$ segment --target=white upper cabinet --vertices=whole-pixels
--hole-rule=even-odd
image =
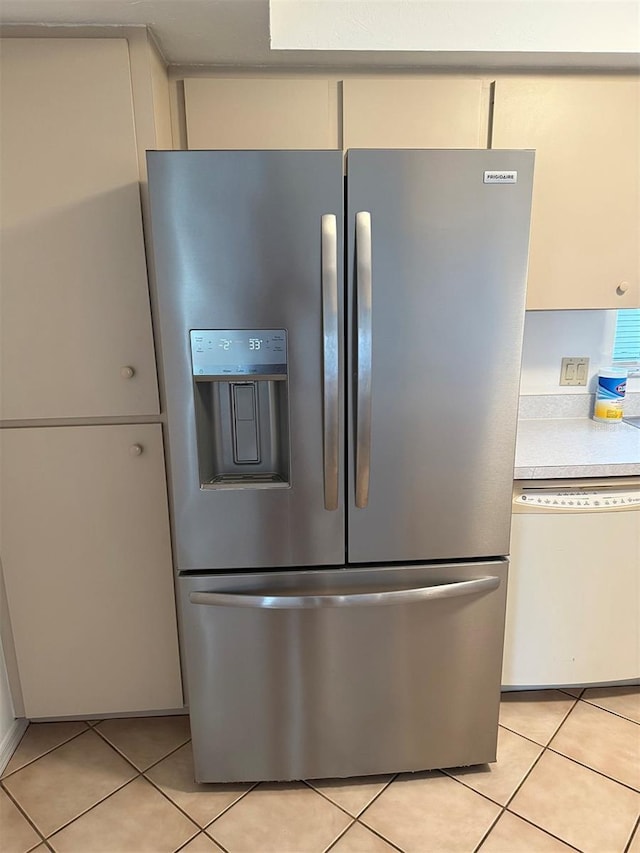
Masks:
[[[25,419],[149,415],[159,411],[140,204],[140,195],[128,47],[124,39],[39,39],[3,38],[1,51],[0,200],[2,215],[1,275],[2,299],[2,419]]]
[[[579,309],[640,307],[640,84],[637,80],[621,79],[543,77],[498,80],[496,84],[492,144],[493,148],[531,148],[536,149],[527,307],[531,309]]]
[[[411,79],[405,78],[348,79],[343,82],[343,148],[486,148],[489,100],[488,91],[481,80],[456,78]]]
[[[320,149],[335,148],[335,117],[330,114],[330,83],[322,79],[191,78],[184,81],[185,112],[187,145],[190,150],[199,149]]]

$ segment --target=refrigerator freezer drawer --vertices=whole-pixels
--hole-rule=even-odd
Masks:
[[[367,569],[313,570],[262,574],[181,576],[180,593],[196,778],[200,783],[338,777],[478,764],[495,760],[507,573],[506,560],[488,562]]]

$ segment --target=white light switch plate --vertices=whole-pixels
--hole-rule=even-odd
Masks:
[[[559,384],[561,386],[586,386],[588,377],[589,357],[563,357],[561,364],[561,370]]]

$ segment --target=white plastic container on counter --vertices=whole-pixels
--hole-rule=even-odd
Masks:
[[[594,421],[609,423],[618,423],[622,421],[627,378],[627,370],[623,368],[614,366],[600,369],[598,376],[596,391],[593,417]]]

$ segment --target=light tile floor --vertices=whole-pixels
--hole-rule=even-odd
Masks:
[[[0,852],[55,851],[62,853],[221,853],[393,853],[444,853],[448,851],[495,853],[528,853],[578,850],[593,853],[640,853],[640,687],[577,690],[546,690],[504,694],[501,708],[497,763],[464,769],[341,780],[325,780],[284,784],[195,785],[193,777],[188,717],[170,717],[31,724],[5,770],[0,789]]]

